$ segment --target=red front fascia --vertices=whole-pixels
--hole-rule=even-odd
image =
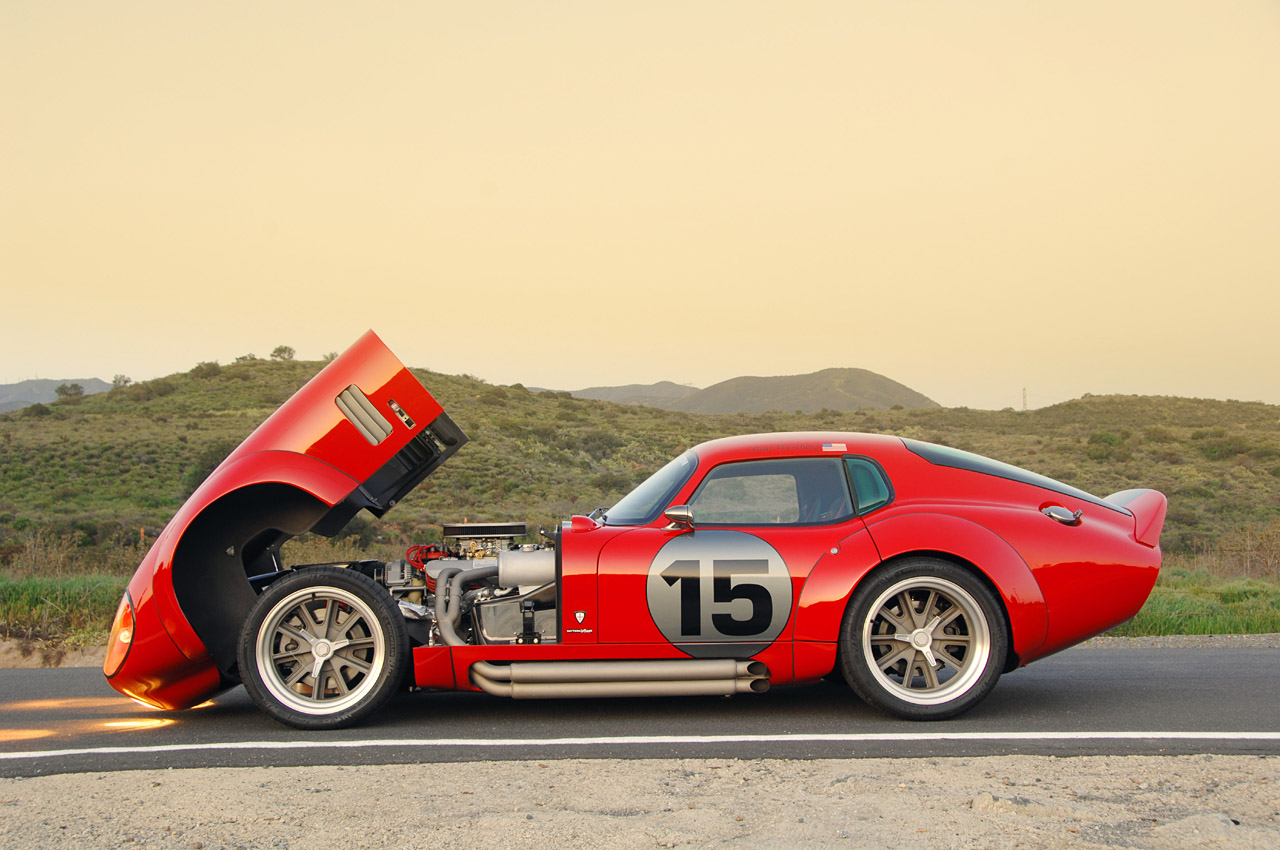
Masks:
[[[108,681],[120,692],[169,708],[189,707],[219,689],[218,668],[179,604],[173,581],[174,558],[183,538],[206,510],[226,497],[265,484],[283,484],[332,508],[344,502],[394,459],[420,433],[442,415],[442,408],[372,331],[367,333],[299,390],[237,447],[196,491],[168,523],[135,574],[130,587],[136,609],[135,645],[119,672]],[[336,397],[355,384],[387,422],[391,432],[375,445],[370,443],[337,406]],[[408,416],[409,422],[395,413],[392,401]],[[384,501],[376,509],[384,511],[390,505]]]
[[[340,503],[410,441],[414,435],[437,418],[444,410],[371,330],[316,375],[245,439],[192,495],[166,527],[153,548],[155,592],[160,615],[175,644],[191,659],[203,657],[207,650],[182,613],[174,593],[171,573],[174,551],[190,523],[213,502],[232,491],[259,483],[285,483],[306,491],[332,507]],[[357,386],[385,416],[393,431],[378,445],[370,445],[338,407],[334,399],[351,384]],[[391,413],[389,402],[393,399],[415,421],[412,430]]]
[[[212,659],[206,654],[202,657],[190,658],[180,650],[169,635],[161,622],[153,588],[144,570],[140,569],[128,585],[128,592],[133,602],[134,618],[133,639],[124,662],[114,676],[108,677],[108,681],[115,690],[137,701],[157,708],[169,710],[187,708],[204,701],[222,689],[221,677]]]
[[[153,548],[155,554],[152,581],[160,616],[174,642],[191,659],[207,657],[207,650],[183,614],[174,593],[172,571],[174,551],[189,523],[216,498],[241,488],[261,483],[287,483],[306,491],[331,506],[339,504],[359,483],[334,467],[305,456],[286,452],[268,451],[250,455],[240,455],[233,463],[221,465],[197,492],[208,496],[198,500],[193,495],[162,533]]]

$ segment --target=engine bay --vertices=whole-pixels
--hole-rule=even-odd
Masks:
[[[443,524],[443,543],[410,546],[402,558],[389,561],[364,560],[344,564],[366,574],[388,590],[406,621],[412,643],[419,646],[501,645],[555,643],[558,635],[557,574],[556,548],[549,544],[515,543],[528,534],[525,523],[461,523]],[[323,564],[309,564],[292,567],[296,570]]]

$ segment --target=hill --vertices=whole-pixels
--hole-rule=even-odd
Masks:
[[[110,390],[112,385],[98,378],[82,378],[80,379],[32,379],[12,384],[0,385],[0,413],[19,409],[35,403],[51,403],[57,400],[56,388],[63,384],[80,384],[86,396]]]
[[[471,378],[414,370],[473,441],[376,525],[358,517],[349,530],[367,544],[382,540],[382,549],[434,539],[440,522],[519,520],[535,528],[613,502],[678,452],[706,439],[740,433],[799,430],[838,430],[891,433],[955,446],[1022,466],[1101,495],[1132,487],[1155,487],[1170,496],[1170,512],[1163,543],[1170,552],[1212,543],[1233,529],[1280,520],[1280,407],[1258,403],[1138,396],[1090,397],[1026,412],[937,408],[705,415],[489,385]],[[204,473],[324,364],[313,361],[250,361],[221,367],[206,363],[184,373],[65,402],[0,415],[0,567],[30,547],[35,536],[65,538],[73,549],[109,563],[136,558],[139,535],[152,539]]]
[[[663,406],[676,410],[701,413],[762,413],[773,410],[815,413],[824,410],[846,411],[863,409],[884,410],[899,406],[903,408],[938,408],[938,404],[925,396],[897,382],[869,370],[853,368],[832,368],[804,375],[764,377],[738,377],[708,387]]]
[[[670,408],[673,403],[699,391],[698,388],[667,381],[651,384],[636,384],[608,387],[591,387],[570,392],[573,397],[643,405],[664,408]]]
[[[747,376],[730,379],[703,389],[666,381],[653,384],[636,384],[607,387],[592,387],[571,392],[572,397],[643,405],[687,412],[716,414],[761,413],[772,411],[815,413],[825,410],[844,411],[864,409],[883,410],[898,407],[911,409],[938,407],[936,402],[899,383],[869,370],[852,368],[832,368],[801,375],[761,377]]]

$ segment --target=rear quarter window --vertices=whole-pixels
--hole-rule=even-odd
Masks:
[[[854,491],[858,516],[862,516],[888,504],[892,500],[893,492],[887,476],[879,465],[868,458],[852,456],[846,456],[845,463]]]

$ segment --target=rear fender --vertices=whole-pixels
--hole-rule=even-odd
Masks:
[[[990,581],[1004,605],[1009,621],[1013,652],[1018,660],[1031,656],[1046,640],[1048,625],[1045,600],[1030,568],[1008,542],[991,530],[972,521],[949,515],[929,513],[911,513],[868,523],[868,529],[884,561],[912,554],[936,555],[967,565]]]

